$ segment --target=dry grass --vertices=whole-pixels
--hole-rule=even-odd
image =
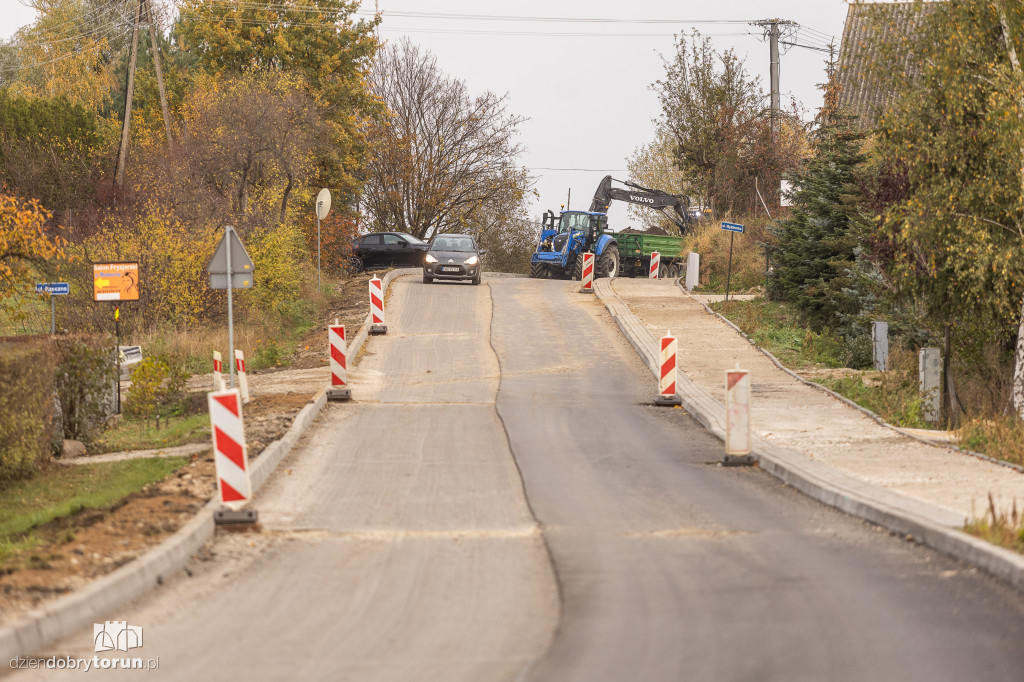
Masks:
[[[1024,423],[1011,416],[1000,416],[984,419],[972,419],[965,422],[957,431],[959,445],[964,448],[1006,461],[1024,465]]]
[[[994,499],[990,493],[989,498],[989,507],[985,516],[979,519],[965,523],[964,530],[969,534],[974,535],[991,543],[1019,552],[1024,553],[1024,519],[1019,511],[1015,499],[1010,510],[1006,512],[997,511]]]
[[[754,293],[762,291],[765,283],[766,265],[763,244],[768,239],[766,218],[760,215],[736,218],[723,218],[730,222],[737,222],[745,226],[745,233],[736,234],[733,242],[732,271],[730,289],[736,293]],[[724,292],[729,265],[730,233],[721,229],[720,221],[702,223],[689,239],[688,248],[700,254],[700,290]]]

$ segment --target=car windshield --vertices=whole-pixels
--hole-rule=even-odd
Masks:
[[[558,233],[565,233],[574,230],[589,230],[591,216],[584,213],[565,213],[560,216]]]
[[[412,235],[405,233],[401,233],[401,235],[404,239],[412,244],[421,245],[426,244],[423,240],[419,239]]]
[[[432,246],[432,250],[441,251],[466,252],[471,252],[475,250],[473,238],[461,236],[442,236],[434,239]]]

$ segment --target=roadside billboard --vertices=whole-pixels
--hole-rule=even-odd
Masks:
[[[134,301],[139,299],[139,263],[100,263],[93,266],[94,301]]]

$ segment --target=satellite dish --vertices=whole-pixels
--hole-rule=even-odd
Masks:
[[[323,187],[317,195],[316,208],[317,217],[322,220],[328,215],[331,207],[331,195],[329,189]]]

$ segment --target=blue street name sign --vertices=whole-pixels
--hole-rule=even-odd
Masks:
[[[53,295],[68,295],[70,291],[69,283],[65,282],[59,282],[55,283],[36,283],[35,288],[37,294],[47,293]]]
[[[737,224],[723,221],[721,224],[721,229],[728,231],[742,233],[744,232],[744,226],[741,224]]]

